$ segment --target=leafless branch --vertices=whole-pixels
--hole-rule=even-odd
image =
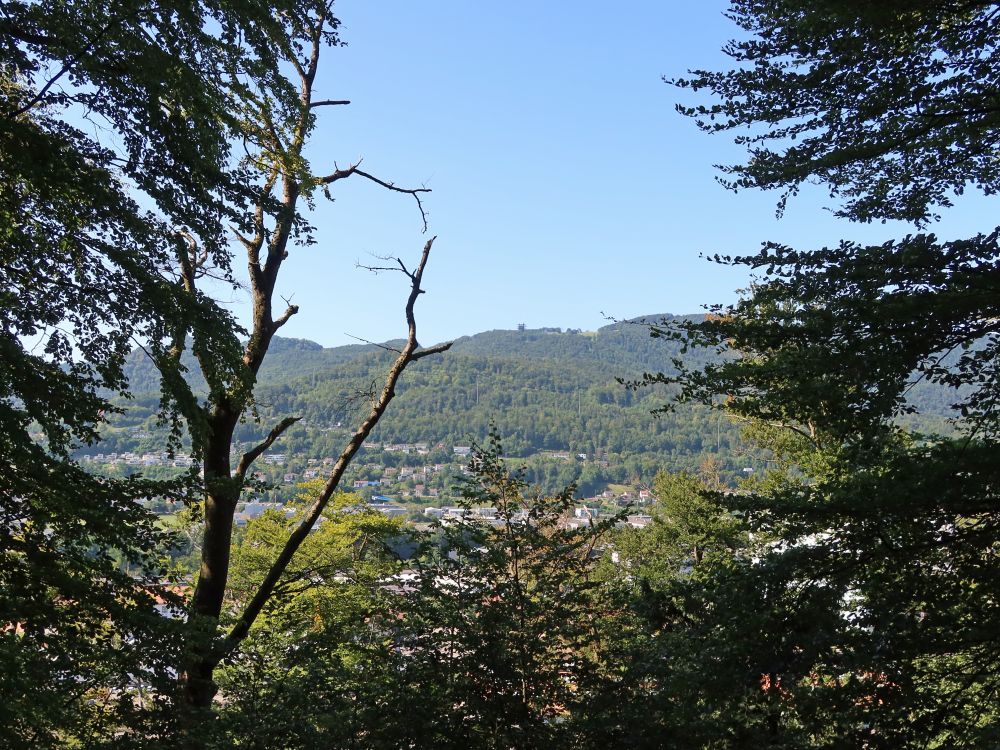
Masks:
[[[272,323],[273,331],[276,331],[288,322],[289,319],[299,311],[299,306],[292,304],[290,298],[283,298],[283,300],[286,304],[286,309],[282,315]]]
[[[323,512],[332,496],[337,490],[344,473],[363,443],[382,416],[395,395],[396,385],[407,365],[429,354],[441,353],[452,347],[450,342],[419,350],[414,309],[417,298],[424,292],[420,287],[424,270],[435,238],[431,237],[425,244],[418,267],[410,274],[411,286],[405,309],[408,332],[406,342],[387,374],[381,393],[372,403],[370,412],[355,432],[337,460],[323,488],[303,518],[290,535],[283,548],[235,625],[228,634],[224,648],[226,654],[236,647],[245,637],[282,577],[289,563]]]
[[[361,164],[361,160],[345,169],[340,168],[334,163],[334,172],[326,176],[317,178],[317,184],[328,185],[332,183],[349,177],[353,175]]]
[[[356,390],[354,397],[355,401],[365,400],[373,404],[375,403],[378,390],[378,384],[377,380],[373,380],[369,386],[368,390]]]
[[[239,242],[247,249],[251,248],[253,244],[252,240],[244,235],[234,226],[230,226],[230,229]]]
[[[370,174],[359,169],[355,169],[355,173],[389,190],[412,195],[416,203],[422,219],[423,227],[423,232],[427,232],[427,216],[419,194],[432,192],[429,188],[421,188],[411,189],[398,187],[393,183],[384,181]]]
[[[375,274],[391,271],[396,272],[401,272],[412,279],[412,275],[406,267],[404,263],[400,258],[391,256],[374,256],[379,260],[387,261],[396,260],[396,266],[368,266],[356,261],[355,266],[357,268],[369,271]]]
[[[157,365],[157,360],[149,350],[144,343],[134,336],[130,336],[130,339],[138,350],[142,352],[153,365]]]
[[[271,430],[265,440],[247,452],[243,454],[237,467],[235,474],[241,481],[245,478],[246,474],[253,462],[263,453],[291,426],[300,420],[302,417],[287,417]]]
[[[416,361],[430,355],[439,354],[444,352],[451,348],[452,342],[446,342],[446,343],[424,348],[417,351],[412,354],[411,361]]]
[[[313,108],[325,106],[330,106],[347,105],[351,104],[350,100],[322,100],[318,101],[310,102],[310,107]]]
[[[316,178],[317,184],[328,185],[336,181],[355,175],[363,177],[388,190],[413,196],[417,204],[423,222],[423,232],[427,232],[427,216],[419,194],[432,192],[430,188],[423,187],[419,188],[407,188],[399,187],[394,183],[385,181],[367,172],[360,169],[361,160],[353,165],[345,169],[335,168],[334,172],[323,177]]]
[[[381,344],[359,337],[353,335],[345,332],[344,335],[366,344],[368,344],[389,351],[399,354],[401,350],[389,346],[385,344]]]

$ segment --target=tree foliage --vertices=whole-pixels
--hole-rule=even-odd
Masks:
[[[414,579],[407,584],[400,601],[403,618],[396,631],[404,656],[401,665],[403,679],[422,688],[424,699],[431,698],[431,712],[417,725],[422,733],[403,743],[437,747],[528,748],[572,745],[577,734],[573,719],[582,713],[593,685],[602,679],[603,655],[597,625],[607,606],[593,572],[599,545],[617,519],[612,518],[575,528],[564,524],[573,505],[573,486],[552,497],[531,491],[520,472],[507,469],[498,433],[492,432],[488,445],[475,448],[462,489],[467,514],[463,520],[445,525],[416,561]],[[478,515],[481,507],[496,511],[491,520]]]
[[[352,167],[314,176],[302,155],[320,107],[346,103],[311,96],[321,51],[339,44],[331,3],[306,0],[271,3],[95,2],[11,2],[0,12],[0,166],[3,170],[0,365],[3,586],[3,657],[24,679],[4,684],[5,730],[39,744],[114,736],[148,736],[128,714],[131,706],[166,701],[179,671],[198,672],[186,682],[188,703],[204,706],[212,699],[211,674],[222,654],[207,653],[226,588],[232,516],[247,467],[269,446],[266,440],[231,467],[230,442],[235,424],[253,413],[252,382],[274,334],[298,308],[276,315],[271,304],[279,268],[291,247],[313,241],[300,201],[309,205],[316,190],[355,175],[416,198],[423,189],[405,190]],[[159,370],[159,417],[172,430],[168,448],[189,447],[205,472],[167,483],[99,479],[83,473],[71,459],[72,450],[94,443],[106,416],[122,407],[110,397],[128,394],[123,364],[137,345]],[[189,501],[194,494],[205,497],[203,560],[183,648],[163,630],[176,635],[179,626],[153,610],[158,599],[172,599],[160,557],[165,536],[136,501],[156,497]],[[237,285],[231,272],[232,233],[248,254],[252,306],[250,331],[244,332],[210,294]],[[413,285],[405,317],[412,343],[386,386],[387,402],[402,367],[418,358],[413,313],[430,241],[416,270],[401,266]],[[181,354],[190,346],[208,395],[192,390]],[[155,677],[157,686],[138,699],[140,687]],[[165,736],[173,727],[161,722],[152,735]],[[276,434],[296,420],[284,419]]]
[[[748,148],[748,162],[722,167],[723,183],[733,188],[783,189],[782,205],[806,181],[818,181],[843,201],[836,213],[856,221],[902,219],[921,223],[933,218],[934,208],[947,206],[970,185],[992,195],[999,188],[993,165],[1000,109],[994,75],[1000,62],[995,3],[897,0],[875,3],[824,0],[809,4],[793,0],[733,0],[728,16],[747,34],[724,47],[737,66],[726,71],[697,71],[673,83],[695,90],[707,89],[717,98],[712,104],[678,107],[708,132],[750,129],[735,140]]]
[[[12,745],[101,738],[114,734],[138,683],[166,680],[171,653],[170,623],[153,609],[158,598],[170,597],[159,561],[162,533],[135,501],[158,496],[185,498],[189,484],[95,479],[68,458],[74,448],[94,442],[100,425],[114,409],[108,395],[127,388],[122,365],[137,339],[162,352],[172,325],[197,329],[218,355],[216,369],[234,378],[235,330],[231,317],[204,295],[186,295],[176,272],[177,249],[192,239],[227,273],[226,224],[242,201],[241,184],[227,168],[233,125],[216,72],[233,65],[261,71],[271,58],[266,48],[252,49],[261,29],[271,26],[269,11],[252,5],[237,13],[226,4],[62,3],[6,2],[0,21],[0,169],[5,187],[0,193],[0,426],[0,548],[3,552],[0,617],[5,668],[2,730]]]
[[[223,665],[219,679],[226,702],[215,730],[219,747],[352,747],[384,719],[385,695],[395,677],[388,667],[391,653],[386,633],[381,628],[393,606],[385,584],[401,567],[390,546],[401,536],[401,524],[378,512],[365,509],[354,495],[337,495],[326,508],[322,522],[299,549],[242,648]],[[230,600],[226,611],[238,611],[251,596],[322,483],[304,485],[293,516],[273,510],[249,523],[234,546]]]
[[[710,590],[717,600],[711,644],[740,644],[719,658],[747,683],[759,681],[756,693],[715,691],[710,704],[732,716],[766,697],[772,707],[759,733],[787,746],[990,747],[1000,725],[993,698],[1000,682],[1000,663],[985,634],[1000,628],[997,607],[999,516],[997,510],[996,312],[993,291],[999,270],[996,232],[990,230],[969,239],[944,242],[922,233],[874,247],[849,243],[809,252],[768,244],[756,255],[718,259],[749,268],[762,276],[746,296],[704,322],[658,332],[695,344],[732,348],[738,355],[695,371],[651,379],[678,383],[682,398],[715,403],[749,424],[779,470],[724,502],[744,519],[753,535],[774,541],[752,552]],[[726,48],[743,66],[727,72],[694,72],[681,86],[710,89],[718,101],[686,110],[711,132],[750,126],[748,162],[724,169],[724,180],[733,188],[783,188],[785,199],[810,179],[828,186],[842,216],[853,220],[896,219],[925,223],[970,185],[992,194],[997,135],[995,3],[861,3],[733,2],[731,15],[750,36]],[[958,436],[910,435],[901,426],[908,391],[920,379],[953,388]],[[722,616],[722,607],[754,607],[753,630]]]
[[[466,516],[432,528],[404,533],[398,524],[357,505],[356,499],[344,495],[324,513],[325,520],[302,546],[242,648],[220,669],[220,683],[227,700],[218,725],[221,746],[346,747],[387,748],[424,747],[484,748],[573,746],[584,742],[576,723],[605,673],[599,623],[607,604],[594,573],[598,547],[616,519],[576,529],[565,527],[573,488],[553,498],[531,491],[518,473],[506,469],[496,435],[488,447],[476,450],[462,484]],[[282,513],[272,513],[250,523],[234,554],[233,590],[252,586],[279,550],[290,522]]]
[[[762,713],[753,681],[747,678],[747,667],[760,656],[745,651],[746,641],[733,638],[733,627],[753,629],[759,624],[760,598],[754,590],[737,591],[732,584],[740,580],[737,571],[753,546],[745,519],[729,511],[716,469],[709,460],[699,473],[660,473],[655,484],[659,500],[650,510],[652,522],[643,529],[622,528],[613,535],[616,560],[603,562],[603,584],[616,607],[602,622],[608,645],[605,658],[612,667],[611,678],[598,687],[581,720],[594,746],[703,748],[730,741],[749,744],[753,726]],[[743,699],[740,712],[730,710]]]

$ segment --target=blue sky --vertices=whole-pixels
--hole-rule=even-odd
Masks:
[[[347,47],[326,54],[316,92],[320,98],[350,98],[351,106],[324,109],[309,157],[318,173],[364,158],[364,169],[401,185],[432,188],[425,201],[435,245],[418,308],[419,339],[426,344],[496,328],[555,326],[594,329],[607,323],[603,315],[624,318],[658,312],[691,313],[708,303],[732,301],[747,277],[699,258],[701,253],[754,251],[764,239],[813,248],[845,238],[881,242],[913,228],[887,225],[854,226],[830,217],[822,189],[794,200],[780,222],[774,216],[776,194],[730,193],[717,184],[712,164],[738,160],[742,154],[723,136],[707,136],[673,110],[682,94],[660,80],[697,67],[722,68],[730,63],[719,49],[735,30],[719,1],[600,3],[344,0],[336,6]],[[353,342],[349,335],[379,341],[403,335],[404,278],[399,275],[374,276],[354,266],[374,254],[416,259],[425,240],[416,208],[407,196],[390,194],[361,180],[338,183],[333,204],[321,200],[313,217],[320,243],[294,251],[283,268],[279,290],[302,308],[282,332],[330,346]],[[936,229],[943,235],[963,233],[979,209],[973,201]]]

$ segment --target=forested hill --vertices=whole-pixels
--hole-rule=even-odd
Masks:
[[[397,388],[397,396],[369,442],[443,444],[449,448],[485,439],[492,419],[504,437],[507,453],[525,456],[548,450],[570,452],[619,463],[628,461],[634,474],[654,471],[659,467],[695,467],[706,453],[733,453],[737,430],[703,409],[687,409],[657,418],[649,413],[668,399],[663,387],[630,391],[616,379],[638,379],[644,372],[665,370],[678,350],[675,344],[651,337],[648,326],[636,321],[614,323],[592,332],[554,329],[496,330],[458,339],[447,354],[430,357],[409,368]],[[394,354],[371,344],[326,348],[305,340],[276,339],[260,372],[256,391],[261,424],[248,423],[238,426],[237,440],[257,440],[281,415],[303,416],[302,421],[287,432],[274,450],[297,456],[316,457],[336,455],[367,404],[366,393],[380,380]],[[162,441],[156,422],[158,376],[145,357],[138,354],[132,359],[129,374],[133,399],[124,418],[117,419],[96,451],[156,450]],[[645,319],[656,322],[673,316],[652,314]],[[192,360],[188,371],[197,372]]]
[[[491,418],[496,422],[511,452],[524,454],[540,450],[570,450],[577,453],[702,453],[708,415],[689,411],[656,419],[648,413],[667,399],[663,388],[632,392],[617,382],[617,378],[636,379],[644,372],[667,368],[678,347],[650,336],[648,325],[626,322],[612,324],[592,333],[551,329],[489,331],[457,340],[448,354],[432,357],[409,369],[397,389],[398,397],[373,436],[373,441],[466,443],[484,438]],[[316,350],[307,346],[302,354],[294,347],[284,348],[261,374],[259,392],[261,402],[274,410],[304,414],[317,425],[347,424],[358,403],[358,392],[368,388],[393,355],[375,348],[324,366],[322,359],[328,351],[332,361],[342,350]]]
[[[681,316],[659,314],[613,323],[592,332],[569,329],[548,328],[519,330],[494,330],[456,339],[448,357],[459,354],[477,358],[512,358],[528,360],[556,361],[571,369],[585,362],[596,363],[605,368],[617,368],[612,375],[630,379],[646,371],[657,372],[669,366],[670,358],[678,353],[676,345],[651,337],[648,325],[644,323],[675,319]],[[258,377],[258,383],[285,383],[292,377],[329,375],[331,368],[377,355],[384,350],[375,345],[363,344],[327,348],[308,340],[275,337]],[[158,374],[145,357],[138,351],[133,354],[128,371],[132,392],[137,395],[155,392],[159,386]],[[198,372],[193,358],[188,354],[185,360],[190,372]],[[696,319],[702,316],[683,316]]]
[[[586,363],[596,363],[604,370],[617,367],[613,374],[630,379],[646,371],[659,371],[669,366],[670,358],[678,353],[676,346],[650,336],[649,328],[643,321],[654,322],[676,318],[672,315],[660,314],[610,324],[591,333],[573,329],[548,328],[519,330],[494,330],[456,339],[448,356],[460,355],[485,359],[511,359],[557,362],[570,369]],[[310,341],[279,338],[272,347],[259,376],[260,383],[284,382],[292,371],[304,376],[324,372],[330,367],[378,353],[379,348],[371,345],[353,345],[326,349]]]
[[[545,450],[568,451],[630,464],[633,473],[645,473],[657,466],[674,469],[695,467],[706,455],[715,454],[734,472],[752,462],[742,449],[736,428],[704,409],[688,407],[655,418],[649,412],[667,401],[669,395],[662,386],[631,391],[617,381],[640,378],[643,372],[666,371],[679,352],[677,344],[650,336],[649,327],[637,321],[614,323],[593,332],[555,329],[496,330],[458,339],[448,353],[427,358],[408,369],[397,389],[397,397],[370,442],[462,445],[485,438],[491,419],[497,424],[510,454],[526,456]],[[335,455],[367,402],[365,395],[381,377],[394,355],[374,345],[357,345],[329,348],[304,340],[276,339],[260,373],[257,393],[261,424],[248,423],[238,427],[238,440],[258,440],[268,425],[285,415],[303,416],[303,420],[287,433],[275,450],[308,457]],[[108,431],[100,450],[155,449],[160,432],[155,426],[157,376],[144,357],[134,357],[130,374],[134,399],[127,415]],[[706,352],[689,352],[684,358],[693,365],[705,361]],[[941,404],[925,399],[932,412],[942,414]],[[644,319],[656,321],[674,316],[653,314]]]

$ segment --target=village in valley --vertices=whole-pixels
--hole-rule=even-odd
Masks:
[[[474,446],[426,442],[408,443],[378,443],[370,441],[364,444],[357,463],[350,471],[344,490],[356,495],[365,508],[415,523],[470,517],[469,509],[456,504],[460,496],[457,485],[460,477],[469,475],[468,463]],[[281,510],[310,484],[324,481],[335,461],[332,457],[304,457],[276,451],[263,456],[252,475],[253,490],[237,509],[234,522],[240,527],[269,510]],[[645,527],[652,519],[642,510],[656,500],[648,483],[637,483],[614,485],[588,497],[579,496],[573,515],[565,520],[567,526],[581,525],[627,510],[627,524],[637,528]],[[83,454],[80,460],[91,472],[107,474],[161,473],[176,474],[191,470],[195,465],[192,457],[161,452],[125,452]],[[607,466],[608,459],[568,451],[542,450],[525,457],[509,459],[512,466],[526,462],[559,462],[581,464],[595,460]],[[177,503],[157,499],[149,508],[160,515],[171,515],[178,510]],[[477,508],[471,516],[486,521],[495,517],[495,508]],[[148,433],[134,431],[133,436],[140,439],[150,437]]]
[[[468,511],[455,504],[459,497],[457,483],[460,477],[468,475],[473,446],[426,442],[410,443],[377,443],[368,441],[342,487],[364,502],[369,509],[413,522],[468,517]],[[264,455],[251,476],[253,489],[237,509],[235,520],[240,527],[269,509],[280,510],[309,484],[324,481],[336,459],[328,456],[305,458],[279,451]],[[652,520],[642,509],[656,501],[648,483],[637,482],[632,484],[613,485],[588,497],[578,496],[579,503],[567,524],[578,525],[628,509],[627,523],[639,529]],[[104,474],[164,473],[179,474],[195,467],[190,456],[172,456],[166,452],[124,452],[118,453],[95,453],[81,456],[80,461],[91,471]],[[510,459],[511,464],[542,461],[581,464],[595,460],[607,466],[608,460],[568,451],[543,450],[526,457]],[[177,511],[177,503],[162,500],[152,502],[151,509],[162,516]],[[493,509],[481,508],[473,515],[486,519],[493,517]],[[136,431],[135,438],[149,437],[148,433]]]

